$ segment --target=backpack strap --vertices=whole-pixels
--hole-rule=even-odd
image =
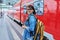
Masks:
[[[40,40],[43,40],[44,32],[44,26],[41,20],[40,22],[40,26],[39,31],[40,29],[39,33],[40,31]]]
[[[38,20],[37,19],[36,31],[36,32],[34,36],[34,40],[36,40],[38,34],[40,34],[40,40],[44,40],[43,39],[44,34],[43,36],[44,32],[44,27],[42,21]]]
[[[36,31],[35,35],[34,36],[34,40],[36,40],[38,32],[39,32],[39,25],[38,27],[39,23],[39,20],[37,20]]]

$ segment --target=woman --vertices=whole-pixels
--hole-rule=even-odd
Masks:
[[[34,7],[31,5],[27,6],[26,10],[27,8],[27,13],[29,14],[28,18],[25,23],[26,24],[21,27],[25,29],[24,31],[23,40],[33,40],[34,31],[36,24],[36,22],[35,13],[36,15]]]

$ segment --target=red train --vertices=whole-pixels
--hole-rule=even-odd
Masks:
[[[40,15],[36,15],[36,16],[39,20],[41,20],[44,24],[45,25],[45,31],[51,34],[54,36],[55,40],[60,40],[60,5],[58,5],[60,3],[60,1],[57,3],[57,1],[54,1],[54,0],[47,0],[46,1],[44,0],[44,14],[40,16]],[[28,1],[28,0],[26,0],[26,2],[22,0],[22,3],[19,2],[17,3],[14,6],[16,10],[16,11],[14,11],[14,14],[13,11],[9,10],[10,16],[12,16],[13,19],[17,20],[19,22],[21,21],[21,22],[24,22],[26,20],[26,17],[29,16],[23,13],[24,8],[23,7],[20,7],[21,5],[23,6],[22,4],[26,4],[26,2],[30,2],[31,0]],[[13,14],[11,14],[12,12]],[[47,1],[49,1],[47,2]],[[9,14],[8,15],[9,15]]]

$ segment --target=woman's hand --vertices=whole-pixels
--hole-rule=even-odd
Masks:
[[[27,28],[24,24],[22,27],[23,29]]]

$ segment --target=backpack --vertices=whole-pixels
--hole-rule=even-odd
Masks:
[[[37,19],[37,25],[36,23],[35,33],[33,38],[35,39],[33,40],[38,40],[37,38],[38,34],[40,34],[39,39],[40,40],[43,40],[44,34],[44,26],[42,22],[43,21],[41,21]]]

